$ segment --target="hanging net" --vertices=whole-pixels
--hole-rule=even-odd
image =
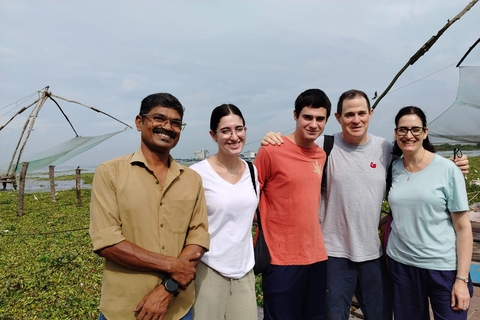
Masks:
[[[438,117],[429,123],[429,136],[433,144],[480,144],[480,66],[466,66],[459,68],[460,74],[459,84],[456,101],[443,113]]]
[[[21,160],[24,162],[29,162],[28,170],[32,171],[46,167],[50,165],[58,165],[65,162],[74,157],[94,147],[109,138],[124,131],[125,130],[120,131],[98,136],[86,137],[76,137],[63,143],[26,158]],[[21,169],[21,163],[19,163],[16,169],[17,174]]]

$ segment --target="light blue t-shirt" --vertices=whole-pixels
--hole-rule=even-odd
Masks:
[[[393,180],[388,199],[393,215],[392,229],[389,240],[387,250],[388,256],[401,263],[415,267],[433,270],[457,270],[456,237],[450,213],[465,211],[469,210],[464,178],[462,174],[453,162],[436,154],[430,164],[420,172],[412,173],[406,171],[403,164],[403,158],[397,159],[394,163],[392,169]]]

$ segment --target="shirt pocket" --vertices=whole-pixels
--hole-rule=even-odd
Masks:
[[[186,234],[188,229],[196,201],[194,200],[171,200],[170,213],[171,228],[173,233],[182,234]]]

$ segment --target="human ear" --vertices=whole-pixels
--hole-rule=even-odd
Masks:
[[[211,130],[210,129],[209,133],[212,138],[216,143],[217,141],[216,133]]]

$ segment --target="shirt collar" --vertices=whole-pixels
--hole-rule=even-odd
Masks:
[[[130,163],[133,165],[140,165],[146,168],[151,171],[152,171],[148,166],[148,164],[144,155],[140,147],[139,147],[136,152],[133,153]],[[178,176],[183,169],[184,171],[184,167],[178,164],[170,154],[169,156],[169,165],[170,163],[169,172],[171,173],[175,176]]]

